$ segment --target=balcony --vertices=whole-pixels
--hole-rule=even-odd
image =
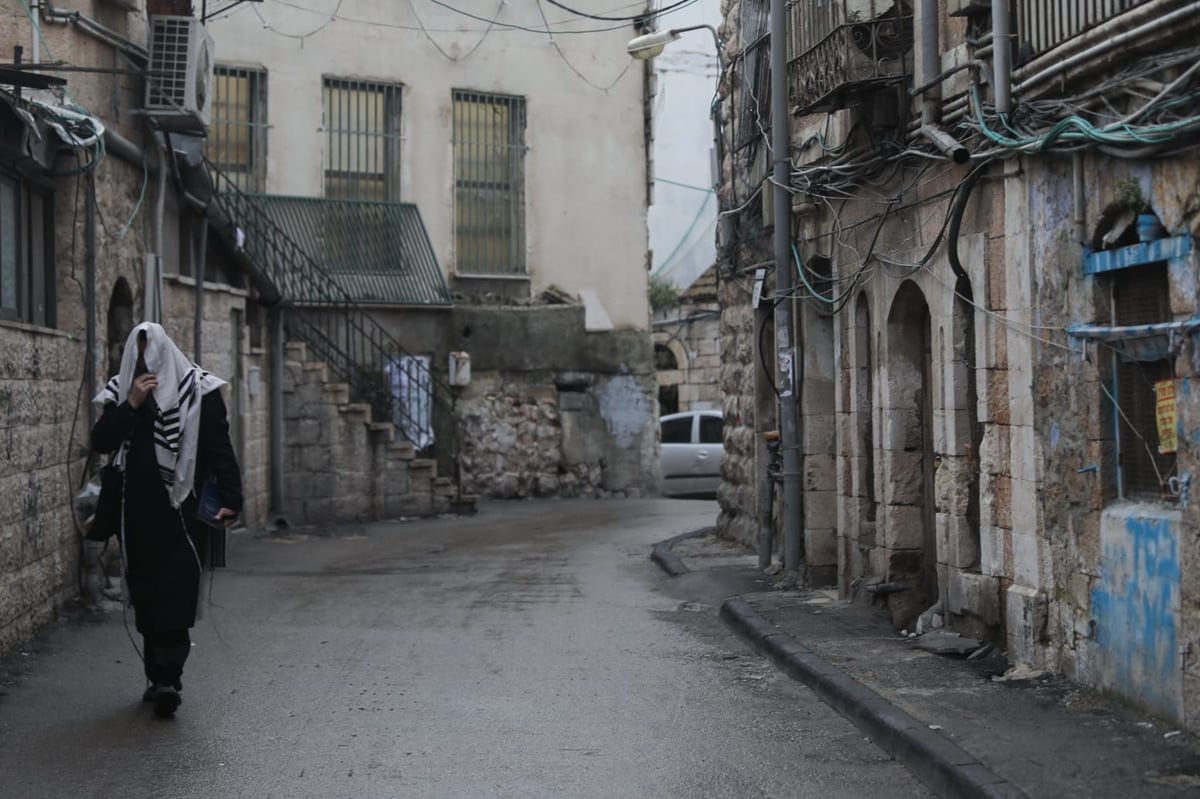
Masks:
[[[901,82],[912,70],[913,20],[910,6],[902,0],[791,0],[787,5],[788,43],[788,81],[790,102],[798,113],[838,110],[862,99],[862,94]]]

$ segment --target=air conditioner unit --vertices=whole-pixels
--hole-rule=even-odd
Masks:
[[[214,43],[200,21],[193,17],[151,15],[150,20],[150,57],[146,88],[145,111],[161,128],[196,133],[206,132],[210,122],[214,52]]]

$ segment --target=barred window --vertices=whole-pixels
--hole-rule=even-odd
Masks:
[[[455,252],[457,273],[479,275],[524,275],[526,271],[525,255],[524,172],[526,116],[524,98],[454,90],[453,132],[455,199]]]
[[[265,192],[267,127],[267,74],[261,70],[219,66],[214,69],[212,119],[208,149],[209,158],[243,191],[257,193]]]
[[[324,122],[326,133],[325,172],[325,194],[326,198],[386,201],[400,201],[401,106],[402,85],[388,84],[328,77],[324,79]]]
[[[5,172],[0,172],[0,319],[11,319],[53,328],[56,322],[54,255],[53,195],[28,181]]]
[[[1163,482],[1174,473],[1175,455],[1159,453],[1156,413],[1156,383],[1174,377],[1173,359],[1142,360],[1123,353],[1115,353],[1116,369],[1116,400],[1120,408],[1119,438],[1121,494],[1127,498],[1160,499],[1164,491]],[[1115,274],[1113,284],[1114,322],[1120,326],[1136,326],[1170,321],[1168,272],[1164,262],[1121,270]]]

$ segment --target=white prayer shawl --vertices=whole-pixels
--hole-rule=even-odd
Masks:
[[[156,375],[158,384],[153,392],[156,408],[154,424],[155,449],[160,474],[174,507],[178,507],[193,490],[202,397],[226,383],[188,359],[171,340],[160,325],[147,322],[136,326],[126,341],[120,370],[92,400],[100,410],[108,403],[120,404],[128,398],[138,360],[138,333],[146,332],[146,345],[143,357],[148,371]],[[114,453],[112,462],[123,471],[125,466],[125,444]]]

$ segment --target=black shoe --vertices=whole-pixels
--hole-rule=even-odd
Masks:
[[[154,711],[155,715],[163,718],[172,717],[182,701],[179,692],[172,686],[161,686],[152,686],[147,692],[154,691],[150,700],[154,703]]]
[[[148,683],[146,688],[142,696],[142,701],[146,703],[153,702],[159,687],[157,683]]]

